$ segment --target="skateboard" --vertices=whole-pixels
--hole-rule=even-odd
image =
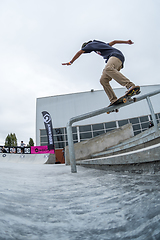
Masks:
[[[115,106],[120,104],[125,103],[129,101],[130,102],[136,102],[137,100],[138,99],[134,97],[133,99],[132,96],[140,94],[141,90],[140,92],[140,87],[138,86],[136,86],[134,87],[128,91],[127,92],[127,93],[119,98],[112,104],[109,106],[114,106],[115,104]],[[107,114],[111,113],[112,112],[119,112],[119,110],[117,109],[113,109],[115,110],[108,111]]]

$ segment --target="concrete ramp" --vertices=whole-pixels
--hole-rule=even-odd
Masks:
[[[10,162],[21,163],[25,163],[42,164],[54,164],[55,162],[55,155],[53,154],[14,154],[4,153],[0,153],[0,162]]]

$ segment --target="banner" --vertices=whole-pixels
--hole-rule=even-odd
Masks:
[[[31,154],[42,154],[49,153],[54,154],[54,152],[55,154],[54,149],[50,150],[48,150],[48,146],[31,146]]]
[[[47,134],[48,142],[48,150],[54,149],[54,144],[53,133],[52,122],[51,117],[49,113],[45,111],[42,112],[42,113],[45,126]]]
[[[55,153],[54,149],[50,150],[48,150],[48,146],[47,145],[45,146],[38,146],[24,147],[23,150],[23,154],[44,154],[48,153],[53,154]],[[21,147],[8,147],[8,146],[3,148],[3,146],[0,146],[0,153],[4,153],[17,154],[22,154]],[[4,150],[5,148],[5,152]]]
[[[14,147],[10,146],[11,147],[7,146],[5,148],[4,146],[5,150],[5,153],[13,153],[11,154],[15,153],[18,154],[22,154],[22,150],[21,152],[22,148],[20,147],[16,147],[18,146]],[[23,149],[23,153],[26,154],[30,154],[31,152],[31,148],[29,147],[24,147]],[[3,148],[3,146],[0,146],[0,153],[3,153],[4,152]]]

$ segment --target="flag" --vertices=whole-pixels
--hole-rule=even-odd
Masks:
[[[52,120],[50,115],[47,111],[43,111],[42,113],[45,126],[47,134],[48,142],[48,150],[54,149],[54,142],[53,135]]]

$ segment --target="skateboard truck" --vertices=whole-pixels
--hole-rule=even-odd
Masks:
[[[118,111],[120,110],[116,109],[116,105],[123,104],[121,103],[126,103],[127,101],[132,102],[136,102],[137,100],[137,98],[132,96],[137,95],[142,91],[140,91],[140,87],[138,86],[136,86],[130,90],[123,96],[119,98],[112,104],[109,106],[115,106],[115,109],[112,110],[107,112],[107,114],[111,113],[112,112],[120,112]]]
[[[129,97],[124,97],[123,99],[123,103],[126,103],[127,101],[132,102],[132,101],[135,102],[137,101],[137,98],[133,97],[135,98],[131,98],[131,96],[127,96]]]
[[[108,111],[107,114],[108,114],[112,112],[114,112],[118,113],[119,111],[119,109],[115,109],[111,111]]]
[[[131,98],[131,96],[127,96],[129,97],[125,97],[123,98],[121,103],[124,103],[128,102],[126,101],[132,102],[136,102],[137,100],[137,98],[133,97],[135,98]],[[111,114],[109,113],[114,112],[118,113],[119,111],[119,109],[114,109],[112,110],[107,112],[107,114]],[[117,105],[121,104],[120,103],[118,104]],[[113,105],[114,107],[114,104]],[[115,104],[115,105],[116,105],[116,104]]]

